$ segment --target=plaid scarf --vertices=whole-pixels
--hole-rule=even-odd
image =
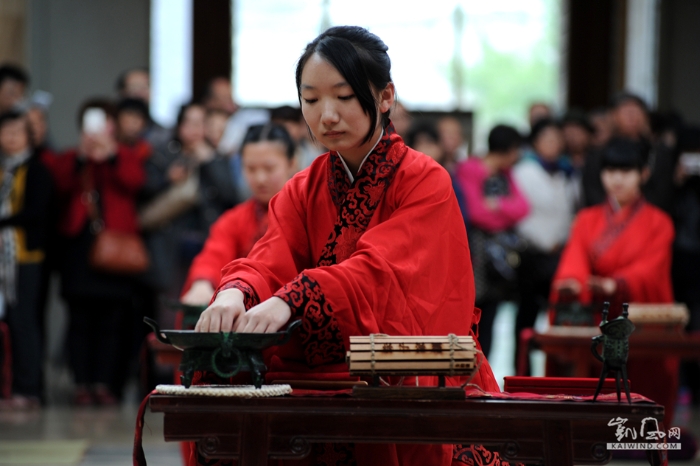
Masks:
[[[0,293],[4,295],[4,300],[9,305],[16,304],[17,250],[15,228],[8,226],[0,230]],[[0,218],[6,218],[14,215],[12,201],[16,170],[30,158],[31,154],[28,150],[13,156],[0,156]],[[16,197],[21,193],[14,193]]]

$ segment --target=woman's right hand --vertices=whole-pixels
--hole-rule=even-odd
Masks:
[[[195,331],[200,332],[230,332],[234,327],[238,319],[246,312],[243,293],[237,289],[220,290],[215,299],[209,307],[203,311],[195,327]]]

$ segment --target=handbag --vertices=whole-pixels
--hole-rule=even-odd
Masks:
[[[90,266],[97,271],[119,274],[136,274],[146,271],[149,266],[149,257],[144,243],[140,235],[133,233],[128,233],[105,228],[104,222],[101,217],[97,203],[99,196],[95,188],[87,167],[84,173],[85,198],[91,225],[91,230],[95,237],[91,246],[88,259]]]
[[[484,299],[501,300],[511,299],[516,294],[518,271],[521,261],[521,254],[526,248],[526,242],[513,231],[505,231],[497,233],[492,233],[473,227],[469,230],[469,238],[476,290],[476,300],[480,301]]]
[[[183,182],[172,186],[157,196],[140,210],[139,215],[139,224],[142,229],[146,231],[150,231],[157,230],[165,226],[170,221],[188,210],[199,202],[199,172],[196,167],[191,170],[187,179]]]
[[[493,279],[509,282],[514,282],[517,278],[517,271],[521,262],[521,253],[526,249],[527,245],[523,238],[513,231],[506,230],[498,233],[487,235],[484,241],[487,271]]]

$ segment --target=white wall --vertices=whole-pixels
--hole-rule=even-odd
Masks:
[[[74,145],[77,139],[76,113],[82,101],[93,96],[116,97],[115,84],[118,76],[126,69],[136,67],[149,67],[149,0],[30,0],[28,32],[29,52],[28,63],[32,81],[31,89],[40,89],[51,92],[54,98],[49,120],[51,140],[59,148]]]

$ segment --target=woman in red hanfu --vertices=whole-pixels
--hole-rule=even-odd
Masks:
[[[308,44],[297,65],[296,82],[303,115],[313,136],[330,151],[316,159],[309,168],[296,175],[270,203],[268,231],[247,257],[226,265],[213,303],[203,313],[195,329],[200,331],[275,332],[295,318],[304,322],[297,338],[265,355],[269,372],[313,373],[320,380],[348,372],[345,356],[350,336],[383,333],[393,335],[470,335],[478,323],[480,311],[474,308],[474,282],[465,228],[448,173],[429,157],[407,147],[388,119],[395,97],[386,45],[377,37],[361,27],[332,27]],[[462,463],[501,464],[499,458],[479,447],[455,449],[452,445],[355,445],[317,445],[302,464],[400,465],[451,465],[456,451]],[[485,359],[471,382],[489,392],[499,388]],[[405,384],[437,385],[437,377],[420,377]],[[448,385],[460,385],[467,380],[462,377],[448,377]],[[489,455],[488,463],[474,456]]]
[[[623,302],[650,303],[673,303],[671,279],[671,263],[674,232],[672,221],[666,213],[646,202],[641,193],[641,187],[650,175],[647,163],[648,149],[643,143],[622,139],[613,139],[603,153],[601,178],[609,200],[605,203],[582,210],[575,220],[569,241],[564,251],[553,282],[552,301],[575,298],[586,304],[600,305],[604,301],[611,302],[610,318],[618,317]],[[644,395],[665,406],[667,426],[672,419],[678,385],[678,358],[629,358],[628,375],[634,391]]]
[[[193,259],[183,291],[182,303],[193,305],[209,304],[220,281],[222,268],[232,260],[246,257],[254,245],[266,233],[268,222],[268,205],[271,198],[279,192],[295,171],[294,157],[295,151],[294,143],[284,127],[273,124],[251,126],[248,130],[241,145],[241,159],[244,176],[252,194],[251,199],[224,213],[212,226],[202,251]]]

